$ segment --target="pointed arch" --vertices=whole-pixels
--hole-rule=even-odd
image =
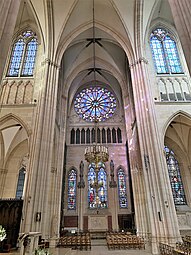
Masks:
[[[6,115],[1,118],[0,119],[0,129],[2,130],[6,128],[14,126],[18,126],[20,123],[20,127],[21,126],[26,130],[27,134],[28,138],[29,137],[31,133],[31,128],[27,125],[29,124],[26,124],[24,120],[23,120],[18,116],[12,113],[10,113]]]
[[[191,120],[191,114],[188,113],[182,110],[179,110],[173,114],[167,119],[165,125],[164,123],[163,132],[163,137],[165,137],[166,132],[170,124],[174,119],[180,115],[181,116],[182,114],[182,116]]]

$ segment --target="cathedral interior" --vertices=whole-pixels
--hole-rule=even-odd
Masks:
[[[7,235],[6,242],[12,248],[16,247],[21,233],[37,233],[53,247],[55,248],[60,238],[72,233],[88,232],[93,235],[110,232],[131,232],[145,240],[149,246],[151,254],[160,254],[159,244],[163,243],[174,246],[177,242],[181,242],[183,237],[191,235],[191,54],[191,2],[186,0],[7,0],[0,0],[1,15],[0,40],[0,190],[0,224],[6,229]]]

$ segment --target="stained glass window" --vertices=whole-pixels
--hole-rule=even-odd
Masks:
[[[37,49],[37,40],[38,39],[34,38],[27,44],[26,51],[24,61],[24,63],[22,71],[22,76],[32,76],[33,74],[34,67],[36,55]]]
[[[160,28],[156,28],[151,34],[150,43],[151,49],[156,71],[158,74],[179,73],[183,73],[182,67],[181,66],[177,49],[176,43],[171,37],[169,33],[169,32],[164,29]]]
[[[112,93],[108,90],[106,88],[102,88],[102,87],[97,86],[95,87],[91,87],[84,89],[77,95],[74,103],[75,109],[79,116],[84,120],[92,122],[96,120],[97,121],[104,121],[109,118],[114,114],[116,107],[116,99]]]
[[[166,146],[165,145],[166,158],[168,169],[170,181],[171,186],[174,200],[175,205],[183,205],[187,204],[185,194],[181,177],[179,165],[177,160],[176,160],[174,152]]]
[[[94,186],[96,178],[95,165],[94,163],[93,163],[89,165],[88,180],[88,204],[90,209],[105,208],[107,208],[107,177],[104,164],[100,162],[99,165],[98,179],[98,183],[100,186],[100,188],[98,190],[98,194],[96,194],[96,190]]]
[[[68,176],[68,209],[71,210],[75,210],[76,208],[76,188],[77,178],[77,174],[76,170],[73,169],[69,171]]]
[[[37,44],[38,46],[37,40],[35,34],[31,31],[26,31],[22,33],[14,44],[13,47],[11,57],[7,74],[7,76],[15,77],[24,76],[33,76],[33,74],[35,62],[37,50]]]
[[[17,183],[16,196],[16,198],[20,198],[18,199],[22,198],[23,194],[24,185],[25,177],[25,168],[21,168],[23,169],[20,169]]]
[[[119,204],[120,208],[127,208],[128,205],[127,200],[127,196],[126,183],[126,179],[125,179],[126,177],[123,169],[119,169],[117,173],[118,177],[118,186],[119,200]]]

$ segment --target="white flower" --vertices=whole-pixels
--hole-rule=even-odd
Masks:
[[[4,228],[3,229],[2,225],[0,225],[0,241],[3,241],[4,240],[6,236],[6,232]]]
[[[47,249],[41,248],[37,248],[36,250],[35,248],[35,252],[34,255],[51,255],[51,254]]]

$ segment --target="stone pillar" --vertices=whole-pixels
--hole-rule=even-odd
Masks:
[[[6,169],[1,168],[0,171],[0,198],[4,197],[3,196],[3,192],[5,183],[6,177],[8,170]]]
[[[184,53],[187,63],[190,74],[191,74],[191,28],[191,1],[189,0],[168,0],[170,5],[176,28],[179,35],[180,41],[181,41]]]
[[[157,126],[155,114],[154,103],[151,94],[151,90],[149,86],[149,81],[147,73],[147,61],[143,58],[139,58],[130,65],[132,80],[132,84],[134,96],[135,113],[137,122],[138,139],[140,148],[142,166],[143,168],[142,175],[135,179],[139,182],[138,189],[144,190],[145,196],[147,203],[147,215],[150,226],[152,249],[153,254],[158,254],[158,242],[167,242],[173,244],[180,240],[180,236],[177,218],[170,185],[167,168],[162,145]],[[142,228],[148,224],[141,224],[141,220],[136,218],[137,224],[137,228],[142,232],[146,232],[148,231]],[[137,201],[137,209],[141,210],[140,205],[141,201]],[[140,212],[138,217],[142,218],[145,215]],[[143,177],[144,183],[144,187],[141,188],[143,182],[139,179]]]
[[[46,59],[42,64],[42,76],[45,77],[42,81],[40,93],[34,121],[34,127],[31,139],[30,148],[30,156],[28,168],[30,175],[28,179],[27,187],[23,210],[24,221],[22,227],[22,232],[35,232],[37,231],[42,232],[43,238],[49,238],[52,232],[58,231],[59,221],[58,214],[60,218],[60,206],[57,210],[55,216],[55,207],[57,206],[58,200],[61,201],[61,191],[62,173],[58,177],[57,169],[52,167],[52,156],[54,135],[57,97],[58,81],[58,75],[59,67],[49,59]],[[52,180],[57,179],[58,184],[54,181],[56,190],[54,190],[54,194],[56,194],[58,199],[53,199],[52,194]],[[51,225],[58,229],[57,230],[51,229]],[[63,148],[59,153],[64,155]]]
[[[8,51],[12,41],[12,38],[15,26],[18,13],[20,5],[20,1],[22,0],[1,0],[0,3],[0,25],[1,23],[0,30],[0,77],[0,81],[1,81],[4,68],[7,57]]]

